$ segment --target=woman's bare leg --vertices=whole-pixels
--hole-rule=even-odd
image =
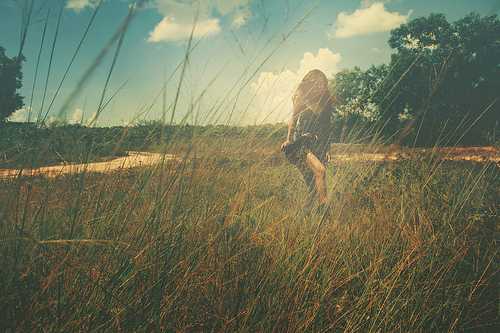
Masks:
[[[315,180],[316,190],[319,200],[321,204],[326,204],[327,194],[325,180],[325,176],[326,168],[312,152],[308,151],[307,154],[307,160],[306,158],[307,166],[315,173]]]
[[[308,167],[306,163],[304,163],[299,169],[301,172],[308,188],[307,202],[307,206],[313,203],[317,196],[317,194],[315,180],[316,177],[314,172]]]

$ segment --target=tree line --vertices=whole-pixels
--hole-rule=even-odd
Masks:
[[[3,129],[3,137],[0,141],[0,168],[34,167],[64,163],[81,163],[97,161],[111,157],[126,156],[128,151],[162,151],[166,146],[169,152],[179,148],[184,149],[197,140],[224,140],[229,138],[243,142],[252,138],[259,141],[276,141],[276,146],[285,139],[284,124],[274,124],[239,126],[217,125],[192,125],[188,124],[178,125],[164,124],[160,121],[153,120],[149,121],[143,120],[132,126],[89,127],[78,124],[70,124],[66,122],[52,123],[47,126],[38,126],[34,123],[6,123]]]
[[[495,15],[483,17],[476,13],[472,13],[453,23],[449,23],[443,14],[435,14],[415,19],[391,31],[389,46],[398,52],[392,54],[390,63],[372,67],[364,71],[357,67],[340,71],[331,79],[331,88],[338,99],[335,106],[334,131],[337,140],[363,139],[376,134],[381,134],[398,144],[422,146],[447,145],[481,145],[498,143],[500,111],[500,22]]]

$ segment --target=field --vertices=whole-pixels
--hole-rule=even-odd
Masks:
[[[480,161],[446,160],[433,149],[382,160],[334,158],[327,168],[329,213],[318,214],[314,205],[306,206],[306,187],[298,171],[286,161],[278,148],[283,138],[271,135],[234,138],[223,136],[209,139],[193,136],[192,140],[180,139],[162,150],[166,157],[162,163],[101,173],[87,171],[49,177],[42,174],[0,180],[0,247],[3,259],[0,263],[0,326],[10,332],[33,331],[94,332],[139,331],[194,332],[494,332],[499,330],[499,229],[500,175],[497,163],[485,158]],[[341,156],[384,151],[383,146],[341,145],[331,152]]]
[[[377,47],[371,49],[369,64],[340,69],[341,42],[330,41],[330,31],[346,5],[325,1],[319,14],[332,16],[330,23],[312,15],[322,1],[307,10],[286,0],[269,16],[262,0],[254,3],[255,18],[248,1],[235,1],[237,12],[262,21],[236,28],[226,17],[228,30],[216,41],[210,34],[194,35],[200,9],[207,8],[207,17],[224,12],[213,5],[230,5],[230,1],[160,1],[53,1],[13,1],[22,20],[20,48],[0,57],[13,70],[0,76],[1,82],[11,79],[5,96],[18,101],[0,113],[0,332],[494,332],[500,332],[500,142],[498,90],[498,20],[495,15],[482,18],[475,12],[450,25],[443,14],[432,14],[389,29],[390,63],[374,66]],[[332,95],[332,159],[326,169],[327,209],[310,200],[303,177],[278,149],[285,139],[294,93],[304,73],[324,62]],[[187,37],[151,45],[155,26],[168,26],[172,5],[193,10]],[[308,35],[310,27],[325,26],[321,33],[329,41],[308,49],[319,35]],[[90,7],[78,14],[69,14],[68,5]],[[370,44],[353,42],[353,53]],[[123,18],[115,10],[128,7]],[[461,149],[458,145],[491,147]],[[362,1],[360,7],[374,5],[371,1]],[[153,25],[157,15],[165,17]]]

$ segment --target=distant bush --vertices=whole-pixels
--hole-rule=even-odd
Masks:
[[[161,147],[170,145],[173,140],[181,139],[185,141],[193,140],[199,137],[232,139],[243,138],[270,138],[284,140],[286,133],[285,124],[237,127],[224,125],[211,125],[203,126],[186,124],[182,125],[162,125],[160,121],[140,121],[137,125],[128,127],[121,126],[105,127],[89,127],[78,124],[54,123],[47,126],[37,126],[32,123],[7,122],[0,138],[0,168],[20,167],[24,165],[35,167],[45,165],[54,165],[62,163],[81,163],[94,161],[102,158],[116,156],[125,156],[128,151],[160,151]]]

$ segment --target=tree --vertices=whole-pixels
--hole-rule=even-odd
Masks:
[[[373,103],[373,96],[384,79],[388,72],[387,66],[383,64],[379,66],[373,66],[366,71],[362,71],[358,66],[351,69],[344,69],[336,73],[330,83],[330,87],[337,101],[333,106],[334,112],[332,120],[332,140],[339,142],[357,140],[362,140],[369,137],[368,129],[376,113],[377,106]]]
[[[334,110],[337,114],[344,115],[360,115],[369,118],[373,115],[373,105],[372,97],[388,72],[387,65],[381,65],[377,67],[373,66],[366,71],[362,71],[358,66],[352,69],[344,69],[335,74],[335,75],[330,83],[332,92],[337,97],[337,102],[334,106]]]
[[[406,122],[422,121],[420,128],[420,137],[429,140],[420,144],[432,144],[444,139],[451,140],[453,131],[462,125],[461,135],[473,122],[475,131],[469,132],[469,137],[477,137],[480,132],[500,118],[498,110],[499,102],[494,102],[500,96],[500,22],[495,15],[482,18],[478,13],[472,13],[452,24],[448,23],[443,14],[432,14],[428,17],[418,18],[391,31],[389,45],[399,52],[391,56],[391,71],[380,90],[384,94],[378,94],[374,99],[379,106],[380,116],[384,123],[389,124],[387,130],[394,131]],[[449,131],[440,131],[446,123]],[[493,103],[493,107],[487,113],[483,112]]]
[[[451,25],[442,14],[432,14],[428,17],[417,18],[391,31],[389,45],[398,52],[392,54],[390,65],[373,66],[366,71],[362,71],[359,67],[339,71],[331,81],[331,88],[337,97],[336,114],[332,126],[341,130],[343,135],[349,128],[348,123],[369,122],[377,119],[377,132],[381,133],[407,144],[430,145],[446,142],[456,143],[459,138],[461,144],[486,144],[485,132],[498,133],[500,121],[500,51],[500,22],[495,15],[483,17],[473,12]]]
[[[23,98],[19,93],[15,92],[22,87],[22,63],[25,59],[23,55],[20,55],[16,57],[10,58],[6,56],[4,47],[0,46],[0,127],[6,120],[12,114],[23,106]]]

